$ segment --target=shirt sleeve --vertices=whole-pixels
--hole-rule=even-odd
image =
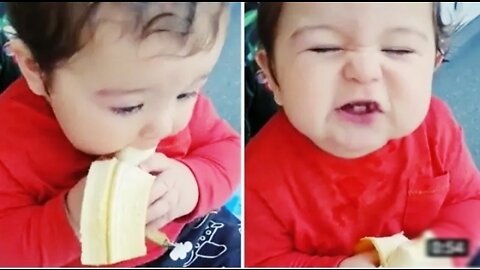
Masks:
[[[70,226],[65,209],[65,190],[44,203],[40,203],[22,187],[22,183],[26,183],[28,179],[16,179],[0,162],[0,266],[41,266],[58,267],[63,266],[79,258],[81,253],[80,244],[73,230]]]
[[[248,267],[334,267],[339,265],[341,262],[349,256],[340,254],[337,256],[321,256],[304,253],[295,250],[287,229],[281,222],[267,202],[267,199],[263,198],[256,192],[247,188],[245,192],[245,226],[246,230],[245,247],[245,265]]]
[[[240,181],[240,162],[241,152],[239,135],[223,120],[216,113],[212,104],[204,95],[200,95],[197,101],[189,126],[192,140],[190,149],[186,157],[180,160],[189,167],[194,175],[198,185],[199,193],[199,199],[195,208],[190,214],[179,218],[181,221],[188,222],[196,218],[204,215],[210,211],[223,205],[233,193]]]

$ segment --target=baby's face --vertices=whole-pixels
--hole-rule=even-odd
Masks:
[[[70,59],[68,63],[55,71],[49,99],[53,110],[66,136],[76,148],[86,153],[98,155],[110,154],[128,146],[143,149],[155,147],[161,139],[173,135],[186,127],[192,115],[198,92],[204,85],[219,55],[223,44],[228,17],[225,11],[220,20],[220,26],[213,47],[190,56],[180,56],[178,40],[169,33],[154,34],[142,41],[134,40],[120,24],[107,22],[100,24],[96,31],[95,36],[79,53]],[[117,14],[110,8],[104,16]],[[200,4],[196,16],[201,16]]]
[[[271,83],[275,91],[277,102],[282,105],[291,123],[302,133],[312,140],[317,146],[334,155],[347,158],[359,157],[381,148],[388,140],[405,136],[413,132],[420,124],[426,115],[429,105],[436,52],[431,3],[289,3],[284,5],[278,26],[274,52],[276,74],[278,85]]]

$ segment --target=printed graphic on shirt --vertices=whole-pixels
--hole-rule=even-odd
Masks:
[[[217,211],[213,211],[206,216],[194,229],[200,229],[205,222],[208,222],[208,225],[207,225],[191,253],[189,260],[182,266],[186,267],[190,266],[193,262],[199,258],[214,259],[219,257],[228,250],[227,245],[217,243],[213,240],[217,231],[225,226],[223,223],[216,222],[212,220],[208,220],[208,216],[212,214],[217,214]]]

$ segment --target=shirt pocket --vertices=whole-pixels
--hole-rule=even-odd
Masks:
[[[407,194],[404,218],[403,223],[406,234],[412,237],[416,237],[429,227],[435,218],[437,217],[446,198],[450,187],[450,178],[448,172],[442,175],[433,177],[421,177],[416,179],[412,179],[409,183]]]

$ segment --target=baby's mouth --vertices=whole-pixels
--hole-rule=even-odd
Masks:
[[[374,101],[370,101],[366,100],[368,101],[356,101],[344,104],[343,106],[337,108],[336,110],[338,111],[342,111],[349,114],[358,115],[365,115],[375,113],[383,113],[383,111],[380,106],[378,102]]]

